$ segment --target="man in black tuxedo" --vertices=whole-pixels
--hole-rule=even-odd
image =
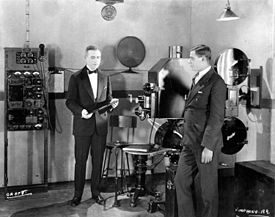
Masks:
[[[73,199],[70,202],[71,206],[76,206],[80,204],[85,184],[86,170],[86,162],[90,151],[92,159],[91,188],[92,197],[96,202],[101,204],[104,200],[100,194],[100,182],[103,157],[105,148],[108,125],[108,117],[107,113],[118,105],[118,100],[113,98],[112,97],[111,85],[108,76],[103,74],[98,68],[101,62],[101,52],[96,46],[88,46],[86,49],[85,56],[86,66],[79,71],[73,74],[70,78],[66,103],[66,105],[73,115],[73,133],[75,140],[75,190]],[[104,106],[107,108],[98,110],[98,108]]]
[[[185,104],[184,114],[183,146],[179,161],[175,179],[176,192],[178,205],[178,217],[195,217],[195,213],[194,204],[196,203],[193,199],[194,194],[193,190],[194,178],[199,173],[199,189],[201,190],[202,208],[202,217],[218,217],[218,158],[223,142],[222,133],[221,129],[224,122],[224,118],[226,94],[226,85],[223,80],[211,66],[210,62],[211,58],[211,51],[209,47],[204,45],[199,45],[191,49],[189,62],[196,75],[193,79],[193,83]]]

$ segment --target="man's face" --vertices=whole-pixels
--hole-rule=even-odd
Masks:
[[[101,60],[101,52],[98,50],[89,50],[86,54],[85,58],[86,62],[86,63],[90,69],[91,70],[95,70],[100,66]]]
[[[191,51],[190,54],[189,63],[193,71],[197,71],[195,72],[202,70],[203,66],[203,58],[205,57],[200,57],[196,55],[195,51]]]

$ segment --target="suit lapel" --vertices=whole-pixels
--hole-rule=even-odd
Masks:
[[[199,85],[199,83],[197,83],[191,90],[188,97],[188,102],[187,103],[189,104],[191,102],[198,92],[199,91],[205,86],[203,85]]]
[[[210,71],[205,74],[196,84],[190,91],[188,97],[187,101],[186,106],[192,102],[192,101],[198,92],[206,86],[209,80],[214,72],[214,71],[211,67]]]

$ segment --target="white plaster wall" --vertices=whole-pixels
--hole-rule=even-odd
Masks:
[[[190,28],[189,24],[190,16],[190,1],[170,0],[162,0],[155,2],[149,0],[137,1],[139,0],[128,1],[115,5],[117,11],[117,15],[113,21],[105,21],[101,16],[101,10],[105,4],[96,1],[86,0],[46,0],[34,1],[30,0],[30,35],[31,45],[36,46],[42,43],[57,49],[57,63],[66,68],[78,68],[83,66],[83,51],[88,44],[96,44],[103,49],[104,58],[103,68],[121,68],[122,66],[117,60],[114,54],[116,45],[123,37],[131,35],[140,38],[146,46],[146,57],[143,63],[138,68],[148,70],[159,58],[168,56],[168,45],[180,44],[188,48],[190,33]],[[25,1],[21,0],[1,0],[2,16],[1,23],[4,28],[1,46],[17,46],[21,47],[25,41]]]

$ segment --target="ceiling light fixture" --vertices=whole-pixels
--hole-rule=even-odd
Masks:
[[[230,21],[240,19],[231,9],[230,5],[229,0],[227,0],[227,2],[226,7],[217,20],[218,21]]]

